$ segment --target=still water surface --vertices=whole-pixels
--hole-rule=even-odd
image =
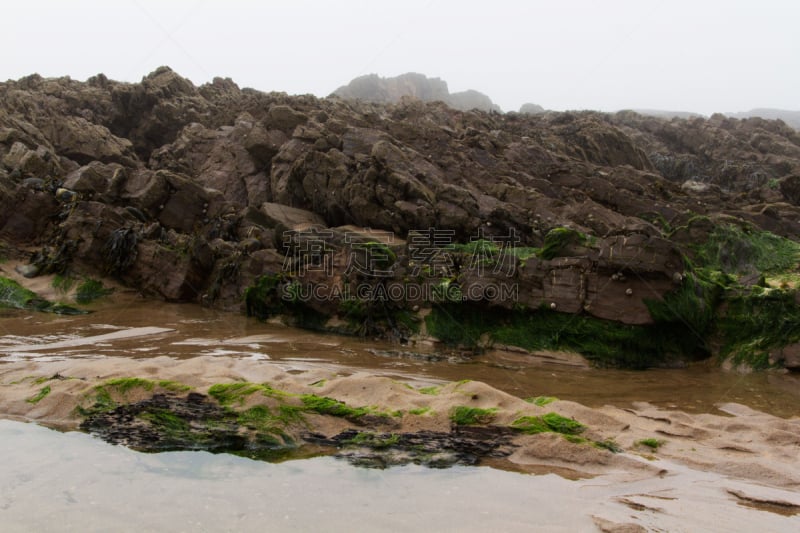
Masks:
[[[0,529],[4,532],[57,531],[335,531],[529,531],[535,526],[550,531],[593,531],[590,516],[569,511],[581,505],[578,485],[554,475],[530,476],[487,468],[464,467],[436,470],[414,465],[382,470],[355,468],[330,456],[273,464],[224,454],[214,455],[203,452],[174,452],[146,454],[107,444],[83,433],[61,433],[33,425],[0,419]]]

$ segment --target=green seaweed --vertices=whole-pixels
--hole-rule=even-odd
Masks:
[[[76,288],[75,299],[79,304],[87,304],[93,301],[113,293],[113,289],[104,287],[103,283],[97,280],[91,279],[86,279]]]
[[[156,387],[173,392],[186,392],[192,388],[174,381],[166,380],[157,381],[136,377],[125,377],[121,378],[113,378],[91,388],[76,408],[79,415],[86,416],[110,411],[119,406],[119,402],[113,398],[125,399],[128,393],[136,389],[140,389],[149,392],[153,391]],[[92,404],[85,408],[86,403]]]
[[[119,405],[112,397],[109,391],[102,386],[95,386],[92,390],[75,409],[81,416],[88,416],[111,411]],[[88,407],[84,407],[83,403],[90,400],[93,403]]]
[[[498,410],[497,408],[491,408],[487,409],[467,406],[455,406],[451,411],[450,418],[451,422],[456,425],[469,425],[488,424],[494,419]]]
[[[378,434],[371,432],[359,432],[353,437],[344,442],[346,445],[361,446],[377,449],[384,449],[396,445],[399,441],[401,437],[397,434]]]
[[[265,405],[256,405],[240,412],[234,412],[237,423],[259,432],[259,437],[275,440],[274,445],[291,443],[292,439],[283,431],[292,425],[306,424],[302,407],[285,405],[278,406],[276,411]]]
[[[588,244],[592,241],[588,236],[576,230],[564,227],[558,227],[551,230],[545,235],[544,242],[539,255],[542,259],[551,260],[559,256],[566,247],[572,244],[576,244],[583,245]]]
[[[244,295],[247,316],[254,316],[262,320],[283,313],[285,309],[285,304],[283,303],[279,289],[280,284],[284,282],[285,278],[282,273],[263,275],[256,279],[255,284],[246,289]]]
[[[169,380],[160,380],[156,382],[157,386],[163,389],[174,392],[186,392],[192,390],[192,387],[175,381]]]
[[[731,294],[726,299],[724,308],[717,320],[717,332],[721,341],[720,358],[730,358],[734,364],[746,364],[755,369],[764,369],[770,366],[770,352],[784,346],[800,341],[800,309],[796,301],[795,291],[786,291],[779,289],[766,289],[755,287],[749,292],[742,292]]]
[[[482,322],[483,330],[489,333],[493,342],[522,347],[529,350],[567,350],[577,352],[601,367],[614,366],[641,369],[659,364],[669,357],[685,354],[684,339],[675,338],[670,327],[656,326],[633,326],[582,315],[576,315],[543,309],[535,311],[518,311],[506,312],[499,310],[484,315]],[[469,320],[463,314],[461,320]]]
[[[69,292],[74,285],[76,280],[68,275],[60,274],[56,274],[53,279],[51,283],[52,287],[61,293],[65,293]]]
[[[308,394],[299,396],[306,409],[319,414],[352,419],[356,419],[368,414],[372,413],[372,409],[365,407],[349,407],[346,403],[327,397]]]
[[[660,328],[672,332],[679,350],[685,354],[697,353],[707,355],[710,351],[708,342],[715,324],[717,308],[726,290],[733,282],[732,278],[720,272],[698,268],[686,274],[679,288],[665,295],[662,300],[646,300],[645,303],[651,316]]]
[[[33,306],[40,307],[42,302],[34,292],[21,286],[15,281],[4,277],[0,277],[0,307],[5,307],[21,309],[29,309]]]
[[[552,430],[544,421],[540,416],[524,416],[516,419],[510,424],[512,428],[526,434],[536,434],[548,432],[552,432]]]
[[[15,281],[4,277],[0,277],[0,307],[48,312],[56,314],[71,315],[85,314],[88,312],[58,303],[52,303],[39,297],[36,293],[25,288]]]
[[[725,224],[715,226],[704,243],[691,246],[697,265],[731,274],[766,273],[777,273],[797,269],[800,258],[800,243],[785,238],[757,228],[743,222],[741,225]]]
[[[368,267],[373,271],[389,271],[395,264],[397,260],[397,256],[388,245],[377,241],[366,241],[368,242],[353,243],[352,248],[358,250],[362,250],[366,256],[364,266]]]
[[[276,415],[276,419],[285,426],[296,424],[305,423],[304,413],[306,409],[302,406],[299,406],[283,404],[278,407],[278,414]]]
[[[284,315],[292,318],[295,326],[315,330],[321,330],[328,319],[325,315],[309,306],[299,297],[300,284],[282,273],[263,275],[256,279],[255,284],[246,289],[244,295],[246,314],[263,320],[276,316]]]
[[[525,434],[535,434],[549,432],[559,433],[565,435],[577,435],[585,431],[586,427],[582,424],[572,419],[567,418],[553,412],[540,416],[525,416],[518,418],[512,422],[511,427]]]
[[[470,348],[477,349],[480,342],[481,335],[487,330],[486,323],[486,310],[472,303],[448,303],[434,306],[431,311],[425,318],[427,333],[433,336],[448,345],[458,345]]]
[[[537,397],[526,398],[525,401],[541,407],[548,405],[554,402],[559,400],[555,397],[545,396],[539,396]]]
[[[509,253],[515,257],[520,261],[519,266],[521,268],[525,268],[525,262],[531,258],[540,256],[541,252],[541,248],[529,247],[514,247],[509,249]]]
[[[542,416],[543,422],[555,432],[563,434],[574,435],[582,433],[587,428],[582,424],[572,419],[564,417],[554,412],[550,412]]]
[[[143,412],[138,415],[141,419],[146,420],[155,426],[166,431],[168,433],[179,433],[188,432],[190,428],[188,422],[171,411],[167,409],[154,409],[152,408],[147,411]]]
[[[25,401],[34,405],[50,394],[52,388],[48,385],[39,390],[37,394],[30,398]]]
[[[648,438],[637,441],[636,444],[648,447],[653,451],[655,451],[667,442],[663,440],[652,438]]]
[[[673,231],[673,229],[670,223],[661,213],[655,212],[647,212],[639,215],[638,217],[659,227],[663,235],[667,235]]]
[[[438,395],[441,389],[441,387],[437,386],[430,386],[426,387],[423,387],[419,389],[418,390],[419,393],[427,395]]]
[[[466,243],[452,243],[446,246],[447,250],[466,255],[487,257],[489,258],[494,257],[499,253],[500,249],[496,243],[486,239],[476,239]]]
[[[115,390],[120,394],[125,395],[133,389],[137,388],[141,388],[147,391],[153,390],[155,383],[154,381],[142,378],[132,377],[127,377],[123,378],[116,378],[105,381],[102,386]]]
[[[436,285],[432,286],[430,298],[432,302],[443,302],[458,303],[464,301],[464,296],[459,285],[450,279],[443,279]]]
[[[594,447],[612,452],[613,453],[621,453],[623,450],[616,442],[614,439],[607,439],[600,441],[595,441],[592,443]]]
[[[434,307],[425,319],[428,333],[446,344],[480,350],[486,336],[492,342],[521,347],[530,350],[567,350],[580,353],[601,367],[613,366],[642,369],[661,364],[673,358],[689,356],[704,357],[708,355],[704,345],[696,336],[687,335],[685,322],[678,320],[647,326],[628,325],[584,315],[563,313],[544,308],[537,310],[510,310],[493,308],[489,313],[485,307],[474,303],[466,302],[461,304],[446,304]]]
[[[432,412],[431,407],[427,406],[424,407],[409,409],[409,414],[417,416],[421,416],[429,413]]]
[[[209,396],[214,398],[223,406],[228,406],[234,403],[242,405],[247,397],[253,394],[264,390],[262,385],[246,382],[235,382],[237,383],[215,384],[210,387],[208,391]]]

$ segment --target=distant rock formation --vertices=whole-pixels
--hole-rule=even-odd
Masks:
[[[546,111],[543,107],[537,104],[529,103],[525,103],[520,107],[519,114],[532,114],[530,115],[546,113]]]
[[[355,78],[349,84],[336,89],[333,94],[342,98],[377,103],[397,103],[404,97],[412,97],[426,102],[443,101],[452,108],[464,111],[475,109],[483,111],[501,111],[500,107],[493,103],[487,95],[474,90],[469,90],[450,94],[446,81],[439,78],[430,78],[420,73],[407,73],[394,77],[384,78],[375,74],[371,74]]]
[[[768,108],[756,108],[748,111],[735,113],[725,113],[726,116],[733,118],[744,118],[759,117],[765,119],[774,120],[779,119],[795,129],[800,130],[800,111],[796,111]]]
[[[698,113],[685,111],[675,111],[655,109],[633,109],[634,112],[642,115],[651,116],[668,119],[677,118],[686,119],[703,117],[703,115]]]

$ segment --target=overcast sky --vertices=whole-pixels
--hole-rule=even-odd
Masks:
[[[800,110],[800,2],[795,0],[725,1],[642,0],[458,1],[432,0],[376,1],[247,1],[105,0],[101,1],[27,0],[4,2],[0,38],[0,79],[16,78],[36,72],[44,76],[68,75],[82,80],[101,71],[114,80],[137,81],[160,65],[167,65],[199,85],[217,76],[230,77],[242,87],[325,96],[358,75],[373,73],[388,77],[411,71],[446,80],[452,92],[474,88],[488,95],[505,110],[514,110],[527,101],[553,110],[648,108],[702,112],[744,111],[758,106]]]

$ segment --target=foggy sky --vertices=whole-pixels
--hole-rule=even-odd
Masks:
[[[474,89],[487,94],[506,111],[529,101],[553,110],[647,108],[701,112],[744,111],[758,106],[800,110],[800,1],[754,1],[648,0],[481,1],[407,0],[402,2],[358,1],[162,1],[138,0],[98,1],[30,0],[4,2],[0,49],[0,79],[15,79],[35,72],[45,76],[67,75],[82,80],[101,71],[114,80],[137,81],[160,65],[167,65],[199,85],[217,76],[230,77],[242,87],[324,96],[357,76],[372,73],[388,77],[411,71],[446,80],[451,92]]]

